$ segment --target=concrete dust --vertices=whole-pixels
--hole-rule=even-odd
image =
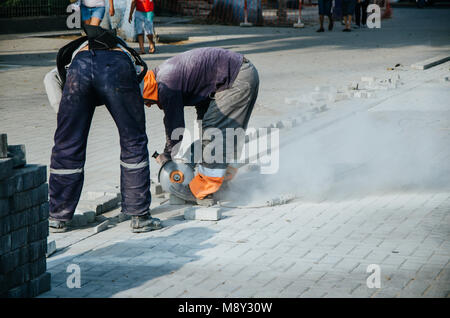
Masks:
[[[422,191],[450,188],[450,164],[449,133],[442,129],[448,122],[448,117],[436,122],[436,117],[428,118],[422,113],[386,112],[381,111],[354,115],[322,131],[304,137],[294,130],[288,136],[281,134],[279,138],[289,138],[290,142],[281,148],[279,170],[275,175],[261,175],[256,171],[241,170],[230,185],[226,198],[242,204],[250,205],[267,201],[288,194],[292,194],[303,200],[345,199],[351,197],[360,197],[372,194],[380,194],[395,191]]]

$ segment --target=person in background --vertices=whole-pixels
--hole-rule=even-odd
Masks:
[[[343,17],[345,25],[345,28],[342,30],[345,32],[350,32],[351,30],[351,22],[352,16],[355,11],[355,4],[356,0],[342,0],[342,5]]]
[[[320,27],[316,32],[324,32],[324,26],[323,28],[324,19],[324,15],[328,16],[328,22],[329,20],[328,29],[330,32],[333,28],[333,19],[331,13],[332,4],[332,0],[318,0],[319,13],[319,17]]]
[[[88,25],[99,26],[105,14],[105,0],[81,0],[79,1],[81,13],[81,18],[83,22]],[[110,16],[114,16],[115,12],[113,0],[109,0],[109,12]]]
[[[359,28],[361,27],[361,21],[362,23],[362,27],[364,28],[368,26],[366,26],[367,18],[367,8],[369,4],[369,0],[357,0],[355,8],[355,19],[356,27]],[[361,14],[361,10],[362,12],[362,17]]]
[[[130,12],[129,17],[129,23],[131,23],[133,14],[136,8],[135,21],[135,28],[140,48],[139,54],[145,54],[144,43],[144,31],[147,36],[149,43],[149,53],[152,54],[155,52],[155,44],[153,38],[153,17],[154,5],[153,0],[132,0]]]

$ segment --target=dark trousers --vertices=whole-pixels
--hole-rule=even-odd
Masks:
[[[83,186],[87,139],[95,107],[99,102],[105,104],[119,131],[121,151],[120,159],[121,167],[121,178],[122,212],[131,215],[142,215],[148,211],[151,202],[150,187],[149,162],[145,121],[144,105],[134,67],[129,57],[124,52],[96,50],[98,51],[83,51],[77,54],[73,60],[68,70],[57,119],[57,128],[55,133],[51,159],[49,184],[50,202],[50,217],[60,220],[71,220],[77,206]]]
[[[367,8],[369,4],[369,0],[364,0],[366,1],[361,1],[359,4],[357,1],[355,8],[355,19],[356,25],[360,26],[362,21],[363,26],[364,25],[365,25],[367,21]],[[361,10],[362,12],[362,20],[361,17]]]
[[[215,169],[225,169],[229,163],[234,161],[233,159],[240,156],[240,151],[243,145],[227,143],[227,129],[242,129],[243,137],[246,129],[258,95],[259,85],[259,76],[257,71],[253,64],[249,61],[245,60],[241,67],[236,79],[231,87],[225,90],[216,93],[215,98],[211,100],[207,111],[203,117],[202,128],[204,133],[207,129],[214,128],[220,130],[223,137],[223,157],[220,163],[207,161],[211,161],[205,158],[205,153],[203,159],[206,160],[202,165],[208,168]],[[204,137],[202,145],[204,149],[212,140]]]

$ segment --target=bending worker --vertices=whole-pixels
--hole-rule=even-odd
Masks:
[[[179,140],[171,140],[172,133],[176,128],[185,128],[184,113],[184,106],[196,106],[198,118],[202,120],[202,128],[204,132],[209,128],[216,128],[220,130],[225,141],[227,128],[246,129],[258,94],[259,82],[258,72],[252,63],[241,54],[219,48],[199,48],[182,53],[167,60],[158,67],[147,73],[143,95],[145,103],[149,106],[156,103],[164,112],[164,122],[166,133],[166,143],[164,152],[157,157],[157,161],[161,164],[172,158],[172,150]],[[203,162],[199,164],[197,173],[188,186],[178,183],[172,184],[170,189],[173,194],[185,200],[200,203],[199,200],[212,199],[212,194],[219,190],[226,176],[233,175],[234,170],[225,160],[231,156],[222,149],[226,158],[220,162]],[[203,138],[202,145],[204,150],[211,140]],[[237,153],[235,148],[230,151]],[[206,155],[203,151],[203,160]]]
[[[71,42],[59,50],[57,57],[57,68],[46,75],[44,82],[50,102],[57,112],[57,124],[51,158],[49,186],[50,202],[50,220],[49,225],[52,232],[65,232],[68,228],[68,222],[72,219],[82,191],[87,140],[95,106],[105,104],[119,131],[121,150],[120,162],[121,176],[122,212],[131,216],[131,227],[133,232],[144,232],[161,228],[161,220],[151,217],[149,208],[151,203],[149,162],[144,107],[140,84],[147,72],[146,65],[135,51],[127,47],[125,42],[110,32],[96,26],[84,26],[87,36]]]

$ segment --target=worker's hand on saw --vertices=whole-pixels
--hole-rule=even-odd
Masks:
[[[162,166],[163,165],[168,161],[172,159],[171,158],[170,154],[166,153],[162,153],[158,155],[155,159],[158,164]]]

